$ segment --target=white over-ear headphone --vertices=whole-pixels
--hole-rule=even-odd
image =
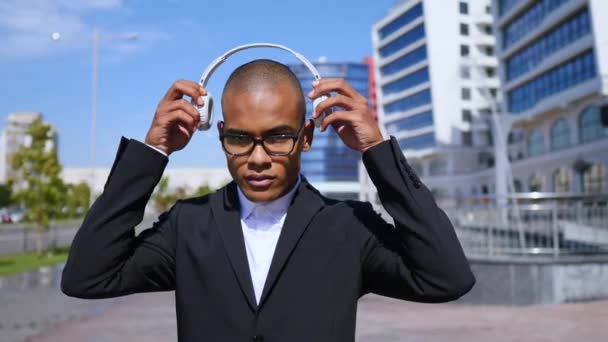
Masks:
[[[304,64],[311,72],[316,80],[320,80],[321,77],[317,69],[304,56],[289,48],[278,44],[268,43],[253,43],[236,47],[228,51],[213,61],[207,68],[202,75],[199,83],[204,88],[205,88],[210,77],[217,68],[230,56],[237,52],[248,49],[264,47],[281,49],[290,52]],[[202,106],[197,105],[193,98],[192,104],[198,109],[200,115],[199,130],[208,130],[211,126],[213,119],[213,100],[211,95],[208,91],[207,95],[203,96],[204,102]],[[321,114],[318,118],[314,120],[316,127],[319,127],[325,116],[331,114],[331,108]],[[323,95],[313,100],[313,111],[319,103],[329,98],[329,95]]]

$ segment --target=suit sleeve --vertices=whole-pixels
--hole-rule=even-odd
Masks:
[[[406,161],[395,138],[391,139],[369,149],[363,155],[363,161],[372,181],[376,187],[382,205],[394,221],[394,225],[387,223],[367,203],[356,209],[359,217],[364,224],[362,244],[362,294],[370,292],[401,299],[423,302],[444,302],[456,299],[465,294],[474,286],[475,279],[450,221],[444,212],[437,206],[432,194],[418,178]]]
[[[162,214],[154,225],[136,236],[134,227],[142,221],[146,205],[168,162],[166,157],[138,141],[122,138],[117,156],[101,196],[97,199],[87,214],[72,243],[67,261],[62,274],[61,287],[63,292],[70,296],[84,298],[99,298],[114,297],[139,292],[174,290],[176,233],[174,228],[177,206]]]

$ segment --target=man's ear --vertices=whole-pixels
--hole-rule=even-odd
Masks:
[[[310,150],[312,143],[314,135],[314,121],[311,119],[306,121],[305,126],[303,130],[303,144],[302,151],[306,152]]]

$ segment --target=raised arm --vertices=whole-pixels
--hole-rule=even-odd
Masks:
[[[355,213],[363,224],[357,228],[361,240],[362,294],[369,292],[404,299],[426,302],[441,302],[458,298],[471,289],[475,281],[451,223],[443,211],[436,204],[432,195],[407,164],[395,138],[385,141],[364,97],[356,91],[342,79],[323,79],[313,83],[313,89],[308,97],[315,98],[323,94],[336,93],[331,98],[320,103],[313,114],[313,118],[331,107],[339,107],[343,109],[334,112],[322,121],[320,129],[324,130],[331,124],[346,145],[363,153],[363,161],[374,184],[384,207],[395,222],[395,226],[389,224],[376,214],[369,204],[355,207]]]
[[[139,292],[170,290],[174,288],[175,274],[175,253],[177,234],[175,222],[179,205],[175,205],[170,211],[161,215],[153,227],[136,236],[134,227],[142,221],[146,205],[168,162],[168,155],[186,146],[197,127],[200,116],[192,104],[181,97],[186,95],[196,99],[207,93],[197,83],[183,80],[174,83],[160,102],[146,138],[146,144],[133,140],[122,139],[117,156],[102,194],[95,202],[87,214],[72,243],[68,259],[64,269],[61,283],[62,291],[67,295],[84,298],[95,298],[112,297]]]
[[[396,140],[392,139],[365,151],[363,160],[371,179],[375,185],[382,205],[394,220],[394,226],[387,223],[368,206],[359,209],[365,226],[362,233],[362,251],[363,293],[371,292],[392,297],[421,302],[443,302],[457,299],[469,291],[475,283],[475,279],[455,233],[453,226],[444,212],[438,208],[430,191],[418,178],[406,161]]]

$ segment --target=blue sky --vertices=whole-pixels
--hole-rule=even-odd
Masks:
[[[313,61],[325,55],[329,61],[361,61],[363,57],[371,54],[371,25],[385,14],[395,0],[274,1],[266,0],[255,1],[115,0],[3,0],[0,4],[0,87],[1,127],[5,126],[8,113],[19,111],[42,111],[45,120],[57,127],[60,137],[60,159],[64,167],[86,167],[90,165],[92,38],[93,27],[99,28],[102,38],[99,49],[96,166],[110,167],[121,136],[143,140],[148,129],[157,104],[173,81],[181,78],[197,81],[203,71],[212,60],[234,46],[254,42],[272,42],[287,45]],[[216,132],[197,133],[187,147],[171,156],[170,167],[221,167],[225,165]],[[290,54],[266,49],[255,49],[235,55],[220,67],[211,80],[208,88],[219,100],[223,85],[230,72],[239,65],[255,58],[271,58],[288,63],[297,62]],[[139,40],[129,42],[123,38],[130,32],[139,32]],[[51,41],[50,34],[55,31],[61,32],[62,39],[57,42]],[[222,115],[218,105],[216,116]]]

